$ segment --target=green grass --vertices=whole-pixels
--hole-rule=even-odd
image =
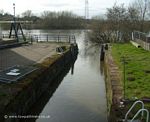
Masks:
[[[134,97],[141,98],[146,97],[150,98],[150,62],[150,51],[145,51],[145,50],[141,48],[137,48],[132,45],[133,44],[128,43],[126,44],[113,44],[112,47],[112,54],[116,63],[117,63],[119,67],[122,72],[122,83],[123,81],[123,64],[122,57],[125,57],[126,62],[125,67],[126,70],[125,71],[126,91],[126,97],[130,99],[130,98]]]

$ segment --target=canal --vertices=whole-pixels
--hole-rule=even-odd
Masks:
[[[76,40],[78,44],[79,50],[78,58],[72,67],[66,75],[62,77],[61,82],[53,88],[50,88],[50,92],[42,95],[40,100],[34,105],[32,109],[29,113],[34,115],[38,114],[40,118],[34,120],[34,121],[39,122],[107,122],[107,108],[106,97],[105,84],[103,72],[101,71],[102,67],[100,64],[100,50],[99,46],[98,46],[94,44],[90,44],[86,31],[79,31],[75,30],[77,31],[63,31],[63,33],[67,33],[73,34],[76,36]],[[62,33],[62,31],[49,31],[49,33]],[[37,30],[33,32],[36,33],[42,33],[46,31],[41,31]],[[53,90],[51,92],[51,89],[55,89]]]

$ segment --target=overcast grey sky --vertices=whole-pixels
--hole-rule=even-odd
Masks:
[[[66,10],[71,11],[79,15],[84,16],[85,4],[85,0],[0,0],[0,10],[3,9],[5,13],[6,12],[9,12],[7,13],[13,14],[13,3],[17,4],[16,5],[16,13],[17,15],[22,13],[23,12],[27,10],[32,10],[33,13],[37,14],[42,12],[46,10],[55,11],[59,11]],[[127,5],[128,7],[129,3],[133,2],[135,0],[88,0],[89,2],[89,11],[90,17],[96,15],[100,15],[105,13],[107,7],[108,8],[109,8],[113,6],[116,1],[118,5],[119,4],[124,3],[126,7]]]

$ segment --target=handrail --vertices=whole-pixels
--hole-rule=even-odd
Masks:
[[[45,39],[45,41],[54,40],[59,42],[63,41],[70,42],[68,43],[72,42],[76,43],[76,40],[75,35],[50,35],[46,34],[48,35],[43,34],[41,35],[42,34],[38,35],[33,34],[35,35],[30,35],[30,38],[35,39],[36,39],[37,43],[39,41],[37,40]]]
[[[141,103],[142,107],[142,109],[144,109],[144,103],[142,101],[138,100],[139,101],[135,101],[134,103],[128,111],[125,116],[125,122],[127,120],[128,114],[129,114],[136,104]],[[142,117],[143,115],[143,111],[142,112]]]
[[[139,114],[141,111],[143,114],[144,110],[147,114],[146,121],[147,122],[149,121],[149,111],[146,109],[140,109],[134,116],[131,121],[132,122]]]

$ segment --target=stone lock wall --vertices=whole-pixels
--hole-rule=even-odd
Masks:
[[[4,119],[4,115],[26,115],[26,114],[30,109],[33,104],[39,99],[44,91],[48,89],[49,85],[51,85],[52,82],[53,84],[54,79],[56,79],[63,71],[67,65],[76,60],[78,52],[78,48],[77,45],[71,45],[70,49],[63,53],[63,54],[55,56],[54,57],[53,59],[51,58],[47,59],[41,63],[44,63],[39,65],[38,67],[40,67],[38,70],[32,73],[28,76],[26,77],[29,77],[21,80],[22,81],[17,81],[23,83],[24,87],[23,90],[22,90],[14,96],[14,99],[7,104],[4,108],[4,110],[0,110],[1,115],[2,119],[0,119],[2,121],[9,121],[11,122],[11,119]],[[13,119],[13,122],[17,122],[20,120],[16,119]],[[26,82],[30,82],[26,85],[25,84]],[[51,62],[52,59],[53,61]],[[49,59],[50,61],[48,61]]]
[[[108,110],[108,121],[110,122],[114,122],[118,121],[116,119],[116,113],[115,111],[117,107],[118,107],[123,96],[123,90],[121,82],[120,72],[118,66],[116,65],[111,53],[111,48],[109,45],[109,49],[105,51],[105,57],[104,61],[105,65],[105,71],[106,87],[107,102]]]

